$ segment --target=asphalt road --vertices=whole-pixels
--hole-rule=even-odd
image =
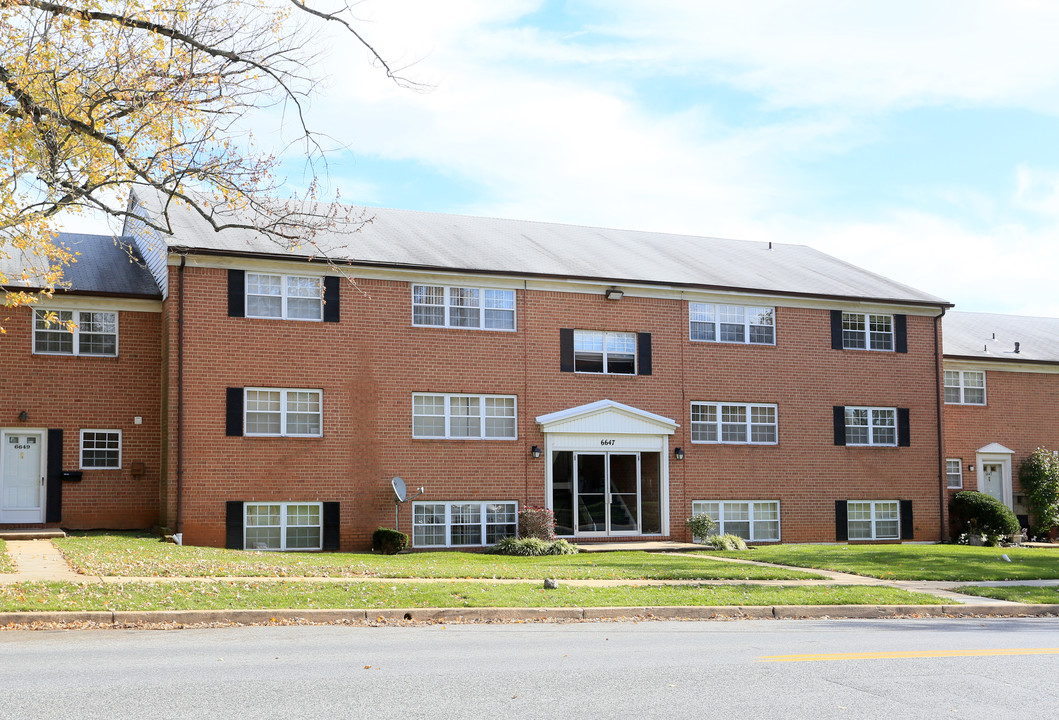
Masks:
[[[0,631],[0,717],[5,718],[677,718],[1040,718],[1055,717],[1059,694],[1059,619],[999,619],[993,620],[767,621],[466,625],[399,627],[259,627],[161,631]],[[858,652],[869,657],[831,657]]]

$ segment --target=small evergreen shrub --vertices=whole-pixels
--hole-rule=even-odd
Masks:
[[[579,552],[578,548],[564,539],[555,540],[550,543],[535,537],[524,538],[506,537],[486,551],[492,554],[521,556],[573,555]]]
[[[717,526],[717,522],[705,513],[700,513],[693,516],[686,521],[686,526],[691,532],[693,537],[693,541],[700,542],[705,542],[713,533]]]
[[[523,538],[537,538],[547,542],[555,541],[555,520],[553,511],[549,509],[540,507],[525,507],[518,512],[518,535]]]
[[[1015,514],[1001,502],[986,493],[971,491],[962,491],[954,494],[949,506],[951,523],[951,531],[954,537],[967,533],[985,536],[988,545],[996,545],[1003,537],[1019,532],[1020,528]]]
[[[372,540],[372,546],[373,552],[390,555],[398,553],[407,547],[408,541],[408,536],[404,533],[394,529],[380,527],[373,533]]]
[[[1035,532],[1040,535],[1047,535],[1050,529],[1059,525],[1059,456],[1044,448],[1038,448],[1020,464],[1019,479],[1033,513]]]
[[[748,550],[747,546],[744,540],[738,536],[730,533],[722,535],[711,535],[707,537],[706,544],[711,545],[714,549],[719,550],[731,551],[738,550]]]

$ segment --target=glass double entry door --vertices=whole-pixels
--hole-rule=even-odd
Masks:
[[[591,536],[652,534],[661,532],[660,454],[656,452],[627,453],[576,452],[567,451],[553,453],[553,508],[556,520],[556,533],[562,535]]]

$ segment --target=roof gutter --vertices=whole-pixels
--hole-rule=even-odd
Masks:
[[[229,257],[292,261],[297,260],[340,266],[381,268],[427,272],[464,273],[498,276],[574,280],[614,285],[664,286],[711,291],[735,292],[774,296],[889,304],[951,308],[955,304],[942,300],[918,300],[902,298],[865,297],[825,293],[816,293],[697,283],[643,280],[639,279],[502,270],[467,268],[419,264],[375,262],[362,260],[333,258],[322,256],[293,256],[289,254],[282,254],[196,248],[180,248],[181,257],[187,254],[221,257]]]

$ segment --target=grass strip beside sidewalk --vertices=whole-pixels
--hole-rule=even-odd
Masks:
[[[545,590],[535,583],[503,584],[475,583],[339,583],[311,584],[273,580],[121,584],[29,583],[0,586],[0,611],[97,611],[244,609],[364,609],[403,608],[684,606],[857,605],[935,605],[947,602],[933,596],[886,587],[866,586],[805,586],[791,587],[735,585],[714,586],[616,587],[579,587],[563,585],[554,590]]]
[[[964,594],[1027,604],[1054,604],[1059,605],[1059,587],[1055,586],[1040,587],[1036,586],[1011,586],[997,587],[975,586],[963,586],[954,591]]]
[[[4,540],[0,539],[0,573],[6,574],[15,572],[15,567],[12,559],[7,550],[6,543]]]
[[[760,546],[750,551],[736,552],[709,552],[714,556],[753,560],[801,567],[830,570],[890,580],[981,581],[1042,579],[1059,579],[1059,549],[976,547],[956,545],[905,545],[794,545]],[[1003,560],[1005,553],[1011,562]]]
[[[597,579],[753,580],[821,579],[819,575],[800,571],[722,562],[696,557],[633,552],[584,553],[572,556],[516,557],[451,551],[414,553],[391,556],[362,553],[272,553],[172,545],[150,535],[126,533],[84,533],[53,541],[74,569],[86,575],[136,577],[374,577],[414,578]]]

